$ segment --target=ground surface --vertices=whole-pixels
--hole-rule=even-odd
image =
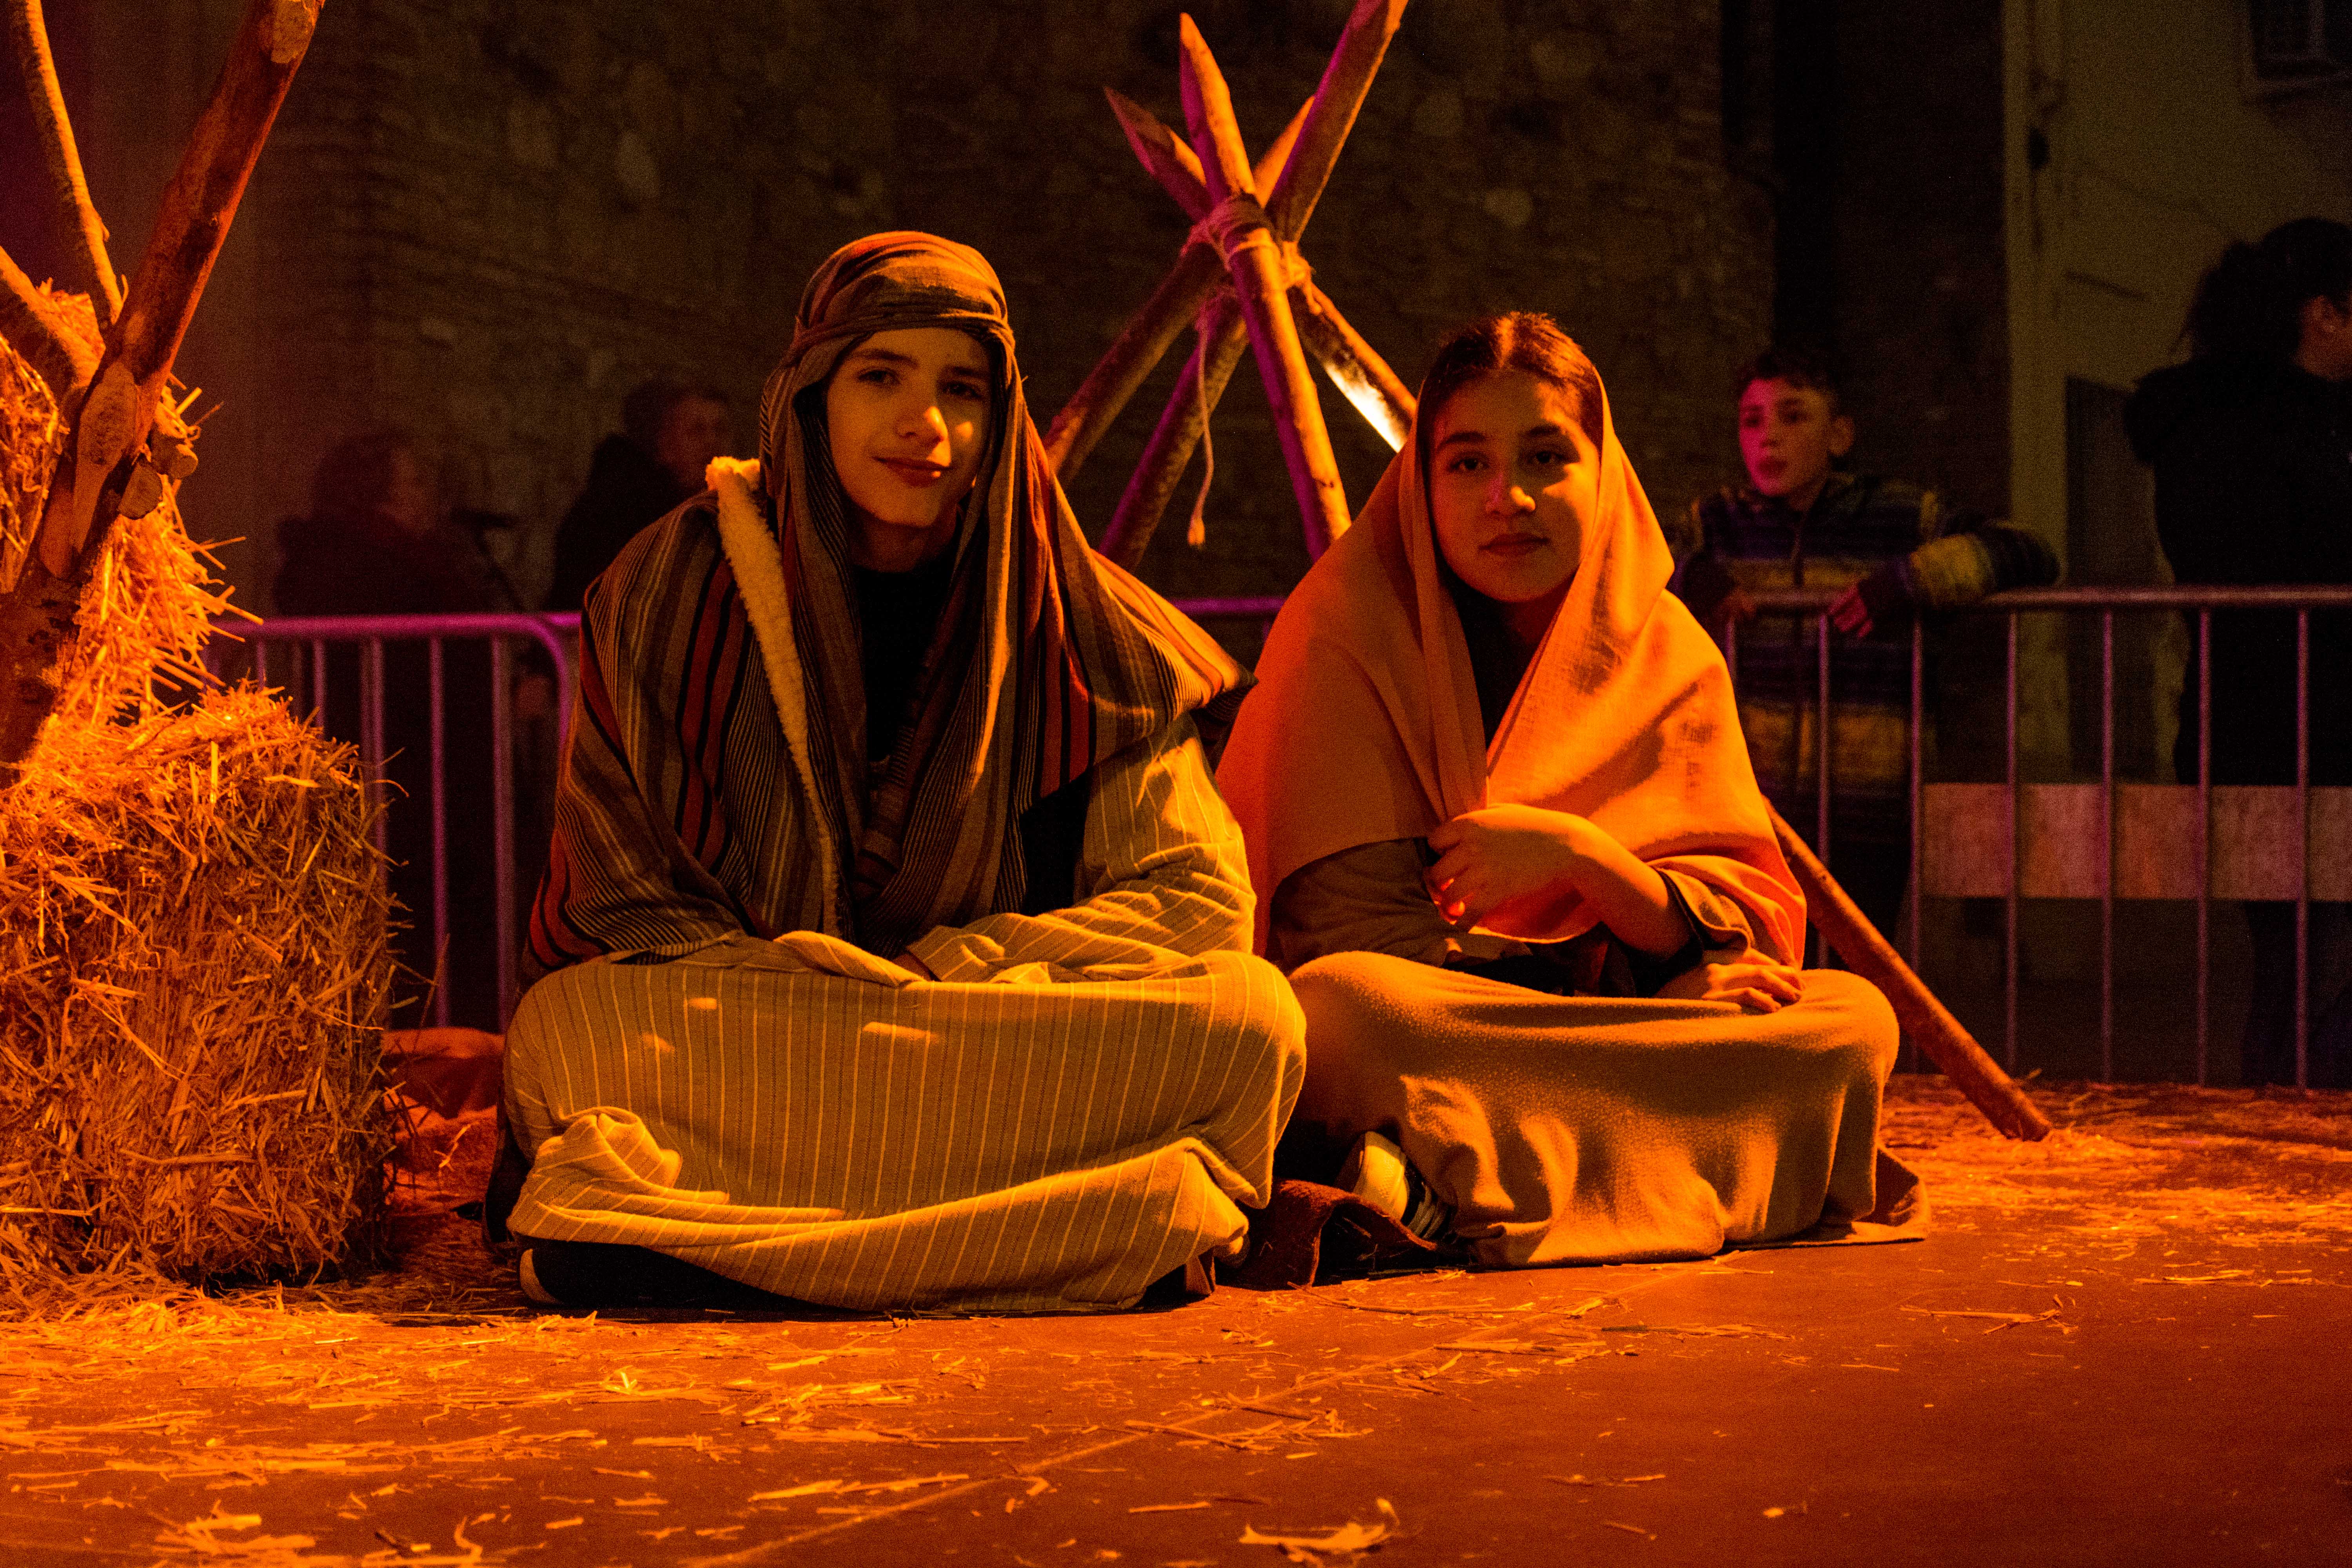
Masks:
[[[1929,1180],[1937,1227],[1918,1244],[1747,1252],[1702,1264],[1391,1277],[1111,1318],[982,1321],[530,1315],[459,1227],[426,1235],[400,1273],[358,1286],[175,1307],[117,1305],[0,1331],[0,1563],[315,1564],[1216,1563],[1349,1563],[1348,1526],[1379,1568],[1438,1563],[2305,1563],[2345,1561],[2352,1532],[2352,1098],[2169,1089],[2045,1089],[2040,1097],[2066,1129],[2044,1145],[2003,1144],[1936,1080],[1897,1079],[1888,1138]],[[1336,1550],[1261,1543],[1251,1533],[1333,1541]]]

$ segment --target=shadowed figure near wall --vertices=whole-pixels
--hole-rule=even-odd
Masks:
[[[385,644],[383,727],[393,891],[406,911],[408,929],[396,937],[401,960],[413,973],[396,994],[393,1022],[402,1027],[436,1022],[431,987],[446,987],[452,1024],[493,1030],[500,1026],[494,892],[491,663],[487,644],[456,639],[444,645],[443,735],[448,928],[437,942],[434,930],[433,755],[430,652],[424,640],[394,640]],[[416,442],[404,431],[383,428],[349,438],[329,452],[314,476],[309,514],[279,524],[280,565],[274,590],[280,612],[298,616],[435,615],[516,609],[513,595],[474,531],[440,504]],[[363,653],[359,644],[330,646],[324,725],[335,737],[364,745]],[[525,721],[551,709],[551,686],[536,673],[517,684],[515,714]],[[519,791],[518,844],[544,843],[544,824],[531,820],[536,792]]]

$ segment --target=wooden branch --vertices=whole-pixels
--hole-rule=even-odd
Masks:
[[[1301,104],[1283,131],[1262,153],[1254,167],[1254,189],[1263,197],[1275,189],[1286,167],[1314,105],[1314,100],[1311,97]],[[1277,226],[1276,234],[1287,240],[1296,240],[1296,233],[1284,233]]]
[[[1338,389],[1394,450],[1400,449],[1410,436],[1416,405],[1415,395],[1310,279],[1294,285],[1294,295],[1304,309],[1296,313],[1301,339]]]
[[[1196,223],[1205,216],[1213,205],[1199,157],[1192,146],[1149,110],[1111,89],[1104,90],[1131,147],[1145,169]],[[1271,189],[1286,165],[1297,138],[1314,102],[1310,98],[1254,165],[1251,193],[1258,195]]]
[[[1905,1031],[1997,1129],[2010,1138],[2036,1142],[2049,1135],[2053,1126],[1930,991],[1864,916],[1795,830],[1774,810],[1771,820],[1781,847],[1807,896],[1811,921],[1853,972],[1875,984],[1886,996]]]
[[[1044,448],[1066,488],[1106,430],[1213,294],[1224,276],[1224,264],[1213,247],[1196,240],[1188,244],[1171,270],[1121,331],[1092,371],[1055,417],[1045,437]]]
[[[4,251],[0,251],[0,334],[40,374],[60,409],[68,409],[95,374],[100,354],[86,340],[59,319],[56,307]]]
[[[62,668],[76,646],[78,610],[104,540],[134,479],[173,359],[289,83],[308,46],[322,0],[250,0],[225,66],[163,195],[155,230],[71,430],[50,489],[37,538],[15,586],[0,601],[0,778],[13,778],[58,699]]]
[[[1175,199],[1189,219],[1196,222],[1205,216],[1211,205],[1201,161],[1191,145],[1143,106],[1108,87],[1104,92],[1130,147],[1146,171]]]
[[[1220,242],[1275,416],[1302,518],[1310,556],[1318,556],[1349,524],[1347,506],[1315,387],[1288,305],[1288,266],[1272,229],[1262,222],[1253,226],[1239,222]],[[1246,159],[1223,75],[1190,16],[1180,16],[1183,99],[1194,149],[1203,167],[1209,195],[1219,208],[1236,193],[1248,197],[1255,174]]]
[[[1236,304],[1228,297],[1220,297],[1202,314],[1203,335],[1171,393],[1168,404],[1122,496],[1101,546],[1102,552],[1129,571],[1138,569],[1192,453],[1249,343],[1248,333]]]
[[[1265,203],[1276,234],[1296,242],[1320,197],[1402,16],[1407,0],[1360,0],[1333,53],[1309,108],[1295,150]]]
[[[5,0],[10,40],[48,169],[62,229],[71,239],[72,258],[79,275],[70,280],[89,294],[102,328],[110,325],[123,304],[121,284],[108,254],[105,226],[92,205],[48,42],[41,0]]]
[[[250,0],[223,70],[163,195],[157,223],[94,380],[44,515],[37,553],[53,576],[67,577],[78,555],[111,523],[110,510],[153,423],[155,405],[290,79],[309,43],[322,0]]]

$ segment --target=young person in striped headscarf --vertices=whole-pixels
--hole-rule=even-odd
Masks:
[[[1277,972],[1247,953],[1253,910],[1238,830],[1213,788],[1197,729],[1227,719],[1244,678],[1199,628],[1086,545],[1026,410],[1001,285],[978,252],[929,235],[892,232],[844,247],[814,276],[763,401],[760,462],[715,461],[711,488],[636,538],[587,595],[579,707],[531,935],[536,960],[554,971],[526,995],[509,1033],[508,1115],[532,1163],[511,1216],[528,1292],[576,1301],[677,1291],[681,1262],[783,1296],[848,1308],[1081,1309],[1130,1305],[1159,1277],[1241,1247],[1302,1070],[1298,1016]]]
[[[1265,894],[1263,949],[1290,973],[1307,1020],[1307,1073],[1297,1108],[1302,1155],[1320,1133],[1339,1182],[1427,1237],[1447,1234],[1490,1266],[1704,1256],[1733,1244],[1894,1219],[1913,1183],[1875,1147],[1881,1089],[1895,1053],[1896,1027],[1884,997],[1854,975],[1796,970],[1806,911],[1750,770],[1724,660],[1666,586],[1674,562],[1612,425],[1592,363],[1547,316],[1517,312],[1473,323],[1442,348],[1421,392],[1415,428],[1356,523],[1293,591],[1272,631],[1218,775],[1246,835],[1255,884]]]

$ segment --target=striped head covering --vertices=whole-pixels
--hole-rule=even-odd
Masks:
[[[769,379],[761,401],[761,478],[778,544],[808,718],[810,784],[846,876],[845,934],[876,952],[894,953],[928,930],[1021,907],[1026,877],[1017,825],[1024,811],[1125,748],[1151,740],[1187,712],[1220,728],[1238,702],[1247,677],[1196,625],[1088,546],[1056,481],[1026,405],[1002,286],[987,260],[971,247],[920,232],[874,234],[837,250],[814,274],[802,300],[790,348]],[[850,574],[851,513],[830,459],[824,388],[835,365],[862,341],[879,331],[927,326],[962,330],[988,348],[994,380],[989,443],[958,529],[950,587],[894,751],[881,776],[870,778],[859,626]]]

